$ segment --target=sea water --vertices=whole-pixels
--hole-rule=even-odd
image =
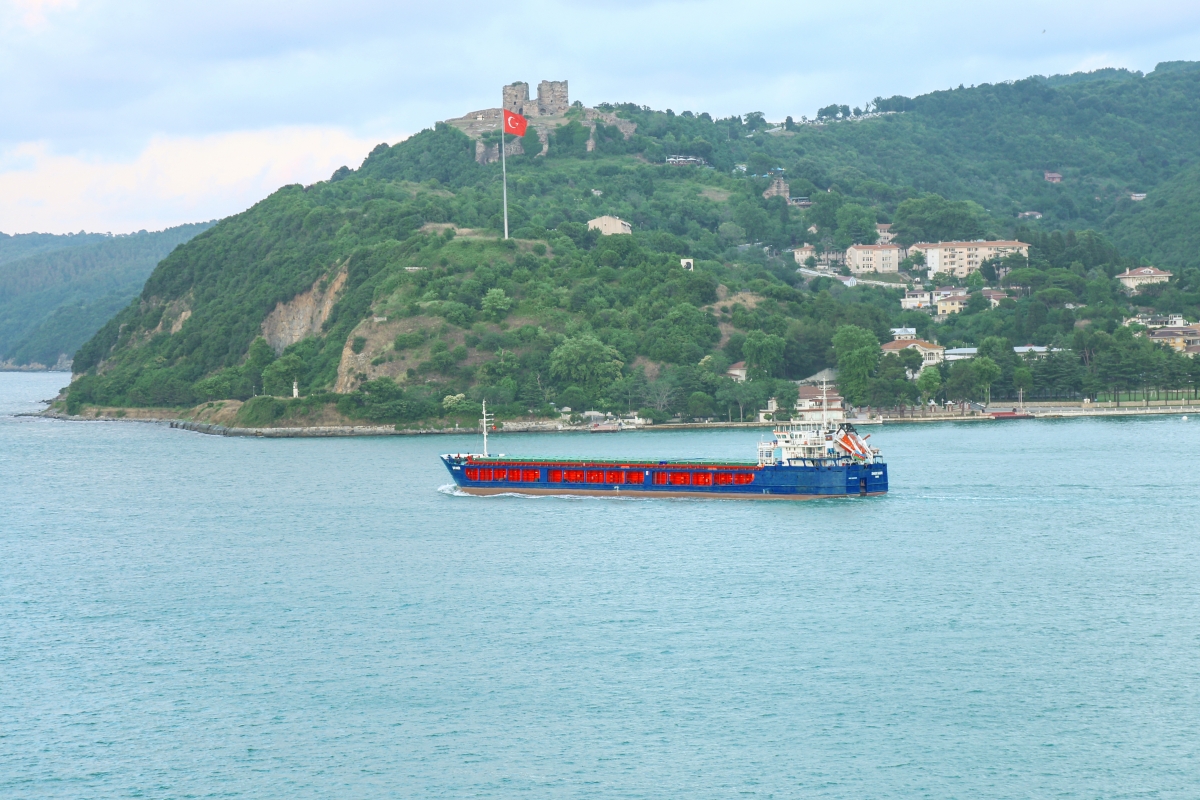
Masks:
[[[217,437],[129,422],[68,423],[11,416],[54,394],[67,376],[8,373],[0,382],[0,798],[795,797],[863,798],[1198,797],[1200,786],[1200,425],[1177,417],[892,426],[872,430],[890,465],[891,494],[879,498],[800,502],[456,497],[437,454],[478,448],[477,436],[273,440]],[[753,458],[760,431],[496,435],[493,451],[525,455]]]

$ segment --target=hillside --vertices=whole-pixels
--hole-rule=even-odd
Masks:
[[[16,366],[37,365],[51,366],[69,356],[139,292],[157,263],[170,251],[213,223],[198,223],[152,233],[143,232],[121,236],[82,233],[68,236],[33,234],[0,237],[0,362]]]
[[[991,382],[996,396],[1024,389],[1047,395],[1179,383],[1191,367],[1128,336],[1120,321],[1133,310],[1112,276],[1149,255],[1127,226],[1140,219],[1154,245],[1169,249],[1192,233],[1158,204],[1159,192],[1186,191],[1190,166],[1200,158],[1200,71],[1187,64],[1141,76],[1127,73],[1044,79],[877,101],[881,115],[817,124],[770,125],[758,115],[725,119],[629,106],[601,106],[637,126],[631,137],[601,123],[592,131],[578,106],[551,135],[546,157],[519,155],[508,160],[512,240],[501,242],[500,166],[475,162],[475,141],[444,123],[393,146],[379,145],[356,171],[342,167],[326,183],[285,187],[245,212],[222,221],[164,259],[137,298],[77,352],[69,406],[183,406],[263,395],[290,396],[294,381],[303,397],[289,401],[260,397],[242,406],[243,423],[302,417],[333,405],[343,417],[403,422],[440,416],[471,418],[484,398],[504,414],[550,413],[551,404],[693,417],[742,415],[788,387],[776,380],[801,378],[837,363],[853,401],[887,404],[931,396],[974,398]],[[921,312],[900,312],[899,291],[802,278],[782,249],[807,241],[832,247],[875,239],[875,223],[887,221],[908,240],[1020,235],[1034,245],[1028,263],[1008,263],[1015,298],[992,310],[982,299],[940,325]],[[891,326],[905,324],[947,345],[979,344],[999,363],[999,383],[959,368],[945,370],[945,386],[920,388],[904,377],[904,360],[878,354]],[[1178,246],[1177,280],[1138,299],[1144,308],[1200,313],[1200,269]],[[775,167],[814,204],[805,210],[762,194]],[[1064,348],[1047,366],[1015,363],[1011,345],[1031,342]],[[633,236],[598,236],[585,221],[612,213],[632,222]],[[714,169],[663,165],[672,153],[697,154]],[[728,364],[741,359],[750,367],[752,381],[737,385],[723,375]],[[1046,217],[1032,227],[1018,227],[1015,213],[1037,203]],[[1121,195],[1129,189],[1147,191],[1151,199],[1135,207]],[[1055,186],[1041,177],[1050,168],[1066,176]],[[680,257],[695,258],[695,272],[681,269]]]

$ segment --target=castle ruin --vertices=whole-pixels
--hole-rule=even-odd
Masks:
[[[476,160],[483,165],[500,159],[499,143],[487,145],[482,141],[483,137],[500,129],[504,110],[520,114],[529,120],[529,126],[541,142],[540,156],[549,151],[550,131],[568,122],[567,114],[571,109],[568,90],[568,81],[543,81],[538,84],[536,99],[530,98],[528,83],[520,81],[502,87],[502,106],[473,112],[458,118],[446,120],[446,123],[459,129],[476,141]],[[636,129],[636,124],[606,112],[580,106],[578,121],[593,132],[587,143],[587,151],[592,151],[595,146],[595,127],[598,122],[618,128],[626,139],[630,138]],[[506,143],[505,152],[509,156],[526,152],[521,140],[513,139]]]
[[[515,82],[504,87],[502,91],[502,104],[504,109],[528,117],[540,117],[559,116],[565,114],[570,106],[568,94],[568,81],[542,81],[538,86],[536,103],[532,102],[529,96],[529,85],[524,82]]]

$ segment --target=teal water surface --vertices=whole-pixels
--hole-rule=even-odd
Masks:
[[[436,454],[478,448],[476,436],[265,440],[206,436],[149,424],[57,422],[11,416],[54,394],[67,376],[0,373],[0,798],[398,798],[402,797],[787,798],[1192,798],[1200,796],[1200,486],[1194,466],[1200,423],[1177,417],[888,427],[872,431],[890,466],[889,496],[815,503],[455,497]],[[492,446],[515,455],[753,457],[758,431],[497,436]]]

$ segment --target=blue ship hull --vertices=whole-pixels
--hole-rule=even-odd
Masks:
[[[816,462],[803,466],[758,465],[753,463],[725,462],[635,462],[520,459],[457,454],[441,456],[456,485],[467,493],[481,495],[503,494],[721,498],[730,499],[809,499],[882,495],[888,491],[887,466],[883,463]]]

